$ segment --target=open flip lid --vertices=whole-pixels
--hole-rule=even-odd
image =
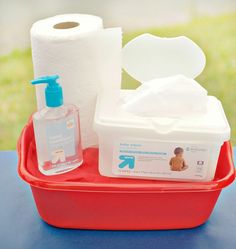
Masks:
[[[163,38],[155,36],[151,34],[142,34],[129,42],[124,46],[122,54],[123,58],[123,67],[127,72],[130,75],[141,83],[154,79],[167,77],[180,74],[193,79],[199,75],[204,69],[206,61],[205,55],[199,46],[190,39],[184,36],[182,36],[171,38]]]
[[[120,134],[125,131],[130,132],[140,132],[140,134],[150,134],[154,131],[160,139],[174,141],[178,139],[201,141],[208,141],[220,143],[229,139],[230,135],[230,128],[226,118],[220,101],[211,96],[207,96],[207,91],[197,82],[193,78],[200,74],[204,68],[205,64],[205,56],[201,49],[192,41],[186,37],[168,38],[161,38],[148,34],[144,34],[129,42],[123,49],[123,62],[125,70],[136,79],[143,83],[138,89],[134,90],[108,91],[98,96],[98,99],[95,116],[95,129],[100,132],[113,131]]]
[[[162,38],[149,34],[143,34],[129,42],[123,49],[123,62],[125,70],[133,77],[143,84],[132,92],[125,100],[123,107],[126,111],[141,116],[158,117],[162,116],[169,117],[182,117],[187,115],[202,114],[206,112],[207,100],[207,92],[194,78],[201,73],[205,66],[206,59],[204,54],[200,47],[187,37],[182,36],[174,38]]]

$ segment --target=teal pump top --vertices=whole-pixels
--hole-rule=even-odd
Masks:
[[[63,95],[62,88],[58,82],[57,83],[57,79],[60,77],[57,75],[53,75],[51,76],[41,77],[37,79],[32,80],[31,82],[33,85],[40,84],[47,84],[46,88],[45,89],[45,95],[46,105],[49,107],[58,107],[62,105],[63,105]]]

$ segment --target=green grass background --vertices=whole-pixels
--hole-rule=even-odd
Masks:
[[[236,83],[236,13],[215,17],[206,17],[194,20],[187,24],[175,26],[142,30],[135,32],[124,34],[124,44],[136,36],[142,33],[151,33],[155,35],[169,37],[183,35],[187,36],[195,41],[204,51],[207,57],[207,64],[205,70],[197,79],[208,91],[210,95],[215,95],[221,100],[232,129],[232,138],[233,144],[236,144],[236,107],[235,103]],[[10,54],[0,58],[0,150],[8,150],[15,149],[17,139],[21,131],[29,116],[36,108],[34,89],[29,83],[33,76],[30,48],[24,51],[14,51]],[[140,84],[123,72],[122,88],[135,88]]]

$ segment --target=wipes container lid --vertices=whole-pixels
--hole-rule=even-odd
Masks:
[[[207,96],[207,91],[195,82],[188,81],[185,85],[190,82],[192,86],[187,87],[190,98],[193,97],[198,102],[204,101],[204,111],[194,112],[188,111],[188,115],[170,116],[166,115],[141,116],[122,107],[126,101],[138,90],[126,90],[103,92],[98,98],[95,116],[95,128],[98,132],[103,131],[105,132],[110,129],[115,129],[117,133],[122,130],[122,134],[126,129],[127,134],[136,132],[137,137],[141,137],[158,138],[164,140],[175,141],[191,140],[212,143],[222,143],[230,139],[230,128],[220,101],[216,98],[212,96]],[[153,84],[164,85],[168,78],[181,74],[183,77],[179,80],[181,84],[184,78],[195,79],[203,70],[206,62],[205,55],[199,46],[190,39],[183,36],[171,38],[163,38],[148,34],[144,34],[135,38],[125,45],[122,52],[123,60],[123,67],[130,75],[141,83],[144,90]],[[177,92],[182,96],[182,91],[180,88]],[[182,106],[188,103],[183,101]],[[156,93],[150,91],[151,95]],[[165,92],[169,92],[167,87]]]
[[[207,94],[207,90],[202,87],[194,78],[201,73],[205,66],[206,59],[204,53],[198,45],[189,38],[182,36],[170,38],[165,38],[159,37],[149,34],[143,34],[130,41],[123,49],[123,65],[128,74],[129,74],[141,83],[141,86],[126,98],[124,105],[125,110],[141,116],[159,116],[174,117],[190,115],[194,113],[202,113],[206,111]]]
[[[204,53],[198,45],[190,39],[184,36],[170,38],[160,37],[150,34],[142,34],[126,44],[122,50],[123,67],[127,72],[128,74],[141,83],[155,79],[160,78],[168,77],[181,74],[193,79],[199,75],[204,69],[206,62],[206,58]]]

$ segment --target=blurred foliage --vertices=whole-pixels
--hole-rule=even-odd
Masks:
[[[136,36],[143,33],[151,33],[158,36],[171,37],[183,35],[187,36],[196,42],[204,51],[207,57],[207,64],[205,70],[197,79],[208,91],[210,95],[214,95],[221,100],[232,128],[232,140],[235,145],[236,141],[236,106],[234,105],[236,88],[236,14],[230,14],[216,17],[207,17],[196,19],[186,24],[176,26],[148,29],[124,34],[124,44]],[[25,51],[13,51],[9,56],[0,57],[0,111],[1,115],[0,122],[0,150],[4,150],[15,149],[17,139],[21,131],[29,116],[36,108],[34,89],[29,83],[33,76],[32,70],[32,66],[30,48]],[[140,84],[123,72],[122,88],[135,88]]]
[[[33,73],[30,50],[29,49],[25,51],[13,51],[9,56],[0,57],[0,112],[1,116],[0,121],[0,150],[6,150],[15,149],[17,139],[21,131],[29,116],[35,108],[35,100],[34,91],[33,87],[29,84],[29,80],[33,78]]]

